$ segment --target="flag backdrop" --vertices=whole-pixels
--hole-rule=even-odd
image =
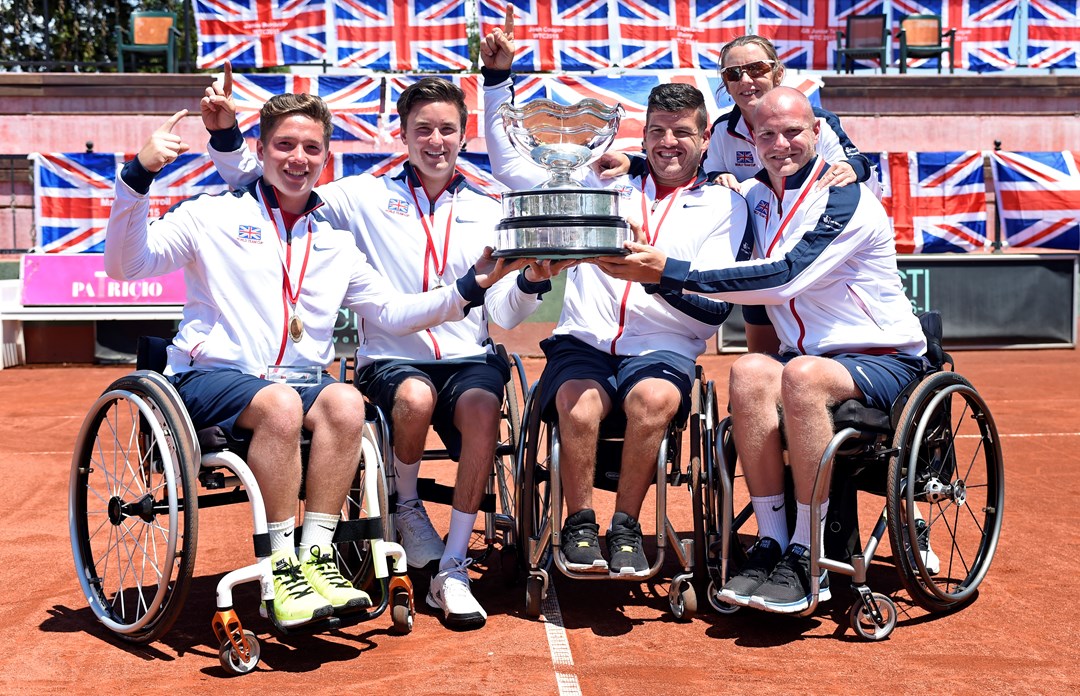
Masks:
[[[1077,53],[1080,49],[1080,0],[1029,0],[1027,60],[1029,66],[1033,68],[1066,68],[1073,69],[1078,67]]]
[[[883,190],[882,202],[893,223],[898,253],[964,252],[980,249],[988,244],[986,236],[986,191],[983,166],[984,154],[980,151],[961,152],[897,152],[881,155],[878,168]]]
[[[781,61],[790,68],[824,70],[833,67],[837,29],[844,29],[848,15],[882,14],[884,5],[882,0],[758,0],[757,33],[768,38],[774,43]]]
[[[104,252],[105,229],[114,197],[114,184],[118,166],[134,155],[119,153],[76,153],[72,154],[33,154],[35,183],[34,192],[35,223],[39,236],[39,251],[50,253]],[[219,193],[227,188],[206,154],[182,154],[156,177],[150,188],[150,218],[157,218],[175,204],[198,193]]]
[[[508,3],[514,6],[515,71],[587,71],[611,67],[611,48],[614,38],[610,26],[607,0],[513,0],[512,4],[504,0],[478,0],[481,37],[503,25]]]
[[[720,50],[725,43],[746,33],[748,0],[616,0],[617,16],[620,38],[616,45],[621,54],[615,61],[621,66],[634,69],[647,68],[671,69],[678,68],[698,68],[715,70],[720,60]]]
[[[198,68],[220,67],[227,60],[236,68],[267,67],[291,64],[317,62],[327,58],[327,33],[329,25],[326,0],[195,0],[195,10],[199,39]]]
[[[324,99],[332,111],[333,123],[332,140],[347,140],[374,141],[378,138],[378,122],[381,94],[381,79],[368,76],[359,77],[323,75],[316,76],[269,74],[251,74],[247,75],[234,75],[233,92],[239,126],[246,137],[259,137],[259,110],[271,96],[288,92],[314,94]]]
[[[1011,246],[1045,247],[1078,251],[1080,246],[1080,152],[1074,151],[1050,152],[1017,152],[995,151],[990,153],[993,161],[997,207],[1005,241]]]
[[[465,0],[332,0],[335,4],[334,23],[337,33],[337,63],[344,67],[361,67],[374,70],[421,70],[425,71],[466,70],[470,68]]]

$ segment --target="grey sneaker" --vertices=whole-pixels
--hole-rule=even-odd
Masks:
[[[415,499],[398,504],[395,513],[395,526],[405,552],[408,566],[415,568],[421,568],[442,557],[444,550],[444,543],[435,530],[420,499]]]
[[[748,606],[752,595],[767,579],[781,558],[782,551],[776,541],[768,537],[763,537],[752,546],[748,553],[748,559],[736,575],[732,576],[719,592],[719,599],[727,603],[742,606]]]
[[[766,581],[755,591],[750,600],[750,606],[778,613],[798,613],[806,610],[809,606],[811,596],[810,567],[810,552],[808,548],[799,544],[791,544]],[[818,602],[824,602],[831,598],[827,571],[822,571],[819,582]]]
[[[599,528],[595,520],[595,512],[591,509],[584,509],[567,517],[562,530],[562,540],[561,547],[566,567],[571,570],[581,572],[607,572],[608,564],[601,554],[598,539]]]

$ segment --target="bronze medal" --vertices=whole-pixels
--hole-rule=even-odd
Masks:
[[[288,327],[290,339],[294,342],[300,342],[304,335],[304,328],[303,323],[298,314],[293,313],[289,321]]]

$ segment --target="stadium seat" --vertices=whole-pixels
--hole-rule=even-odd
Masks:
[[[886,54],[888,42],[888,34],[886,26],[886,18],[884,14],[848,15],[845,29],[837,31],[836,48],[837,53],[836,68],[838,74],[841,70],[841,58],[845,72],[853,74],[855,59],[860,58],[876,60],[882,72],[886,71]]]
[[[907,16],[901,20],[897,36],[900,48],[899,61],[899,71],[906,74],[909,57],[916,58],[936,57],[938,61],[937,72],[941,73],[943,55],[947,53],[949,57],[949,71],[951,75],[954,71],[954,46],[956,29],[952,28],[945,32],[941,31],[941,16],[920,14]],[[944,46],[943,41],[947,36],[948,44]]]
[[[119,26],[115,26],[118,63],[117,71],[121,73],[125,72],[124,53],[159,54],[164,55],[166,72],[173,73],[177,72],[175,45],[179,33],[176,27],[176,14],[169,11],[136,11],[131,14],[130,30],[125,30]]]

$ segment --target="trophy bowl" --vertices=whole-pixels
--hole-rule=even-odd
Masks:
[[[504,217],[496,227],[497,237],[495,257],[584,258],[627,253],[622,244],[633,237],[629,226],[619,213],[620,194],[614,190],[585,188],[571,177],[573,172],[599,158],[614,140],[623,111],[621,104],[609,107],[594,99],[586,99],[569,106],[540,98],[520,107],[505,103],[499,111],[510,142],[517,152],[550,172],[550,178],[534,190],[505,192],[502,197]]]

